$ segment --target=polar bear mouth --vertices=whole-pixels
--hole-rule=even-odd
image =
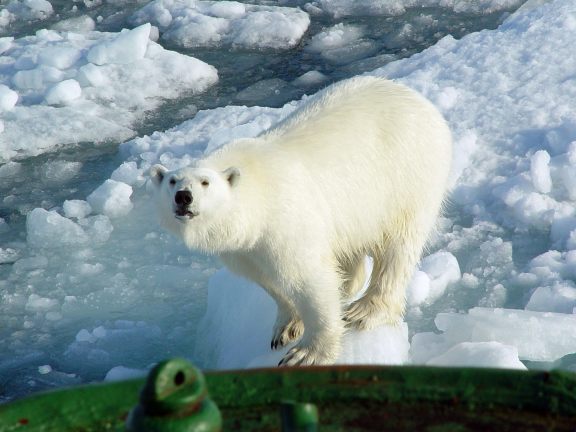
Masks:
[[[177,219],[191,219],[197,216],[199,214],[184,208],[183,208],[179,208],[175,210],[175,214]]]

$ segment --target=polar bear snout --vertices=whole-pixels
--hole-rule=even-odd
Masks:
[[[182,207],[186,207],[192,203],[193,199],[191,192],[187,190],[181,190],[176,192],[175,197],[175,202],[178,206]]]
[[[188,207],[192,204],[193,198],[192,193],[188,190],[180,190],[175,193],[174,199],[175,207],[174,213],[175,212],[177,218],[187,218],[191,219],[198,214],[194,212]]]

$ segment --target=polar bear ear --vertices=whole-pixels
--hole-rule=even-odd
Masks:
[[[157,164],[150,168],[149,173],[150,177],[155,185],[159,185],[165,177],[165,173],[168,171],[164,166]]]
[[[227,169],[223,172],[223,177],[227,180],[231,187],[235,187],[238,183],[240,179],[241,173],[240,175],[240,170],[236,167],[231,167]]]

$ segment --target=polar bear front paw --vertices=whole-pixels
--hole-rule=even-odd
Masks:
[[[279,362],[278,366],[306,366],[328,364],[333,363],[334,359],[330,358],[325,355],[320,355],[320,353],[312,347],[301,345],[299,344],[288,351],[284,358]]]
[[[300,338],[304,331],[304,325],[301,320],[296,318],[292,318],[287,322],[277,322],[275,326],[274,325],[273,335],[271,343],[271,349],[279,349],[291,342],[296,340]]]

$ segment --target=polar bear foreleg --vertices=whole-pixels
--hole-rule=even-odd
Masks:
[[[304,335],[298,344],[290,350],[280,362],[279,366],[315,365],[332,364],[337,358],[340,351],[341,338],[344,330],[341,318],[341,304],[339,288],[341,284],[341,279],[336,271],[331,274],[326,274],[314,277],[314,279],[307,282],[305,287],[295,288],[294,297],[297,311],[304,325]]]
[[[279,349],[291,342],[300,338],[304,332],[304,325],[297,312],[294,304],[290,301],[276,289],[265,288],[268,293],[273,297],[277,305],[277,316],[275,324],[273,328],[273,334],[271,342],[271,349]]]

